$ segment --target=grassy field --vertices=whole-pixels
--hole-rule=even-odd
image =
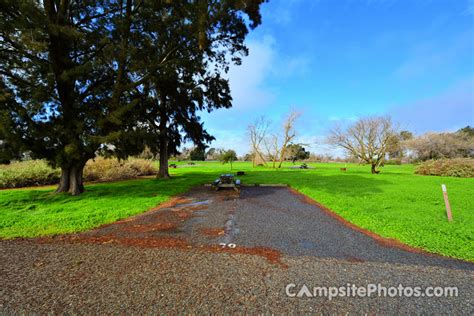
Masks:
[[[385,237],[397,239],[407,244],[448,256],[470,260],[474,260],[474,179],[421,176],[413,174],[413,165],[386,166],[379,175],[371,175],[368,166],[347,165],[349,171],[341,173],[339,164],[309,164],[315,169],[297,170],[287,168],[276,170],[260,167],[252,168],[250,163],[236,162],[233,170],[243,170],[248,173],[241,178],[244,183],[286,183],[297,190],[325,205],[351,222]],[[195,167],[179,164],[181,168],[171,169],[173,180],[145,179],[119,182],[87,185],[87,192],[78,197],[51,194],[53,188],[4,190],[0,192],[0,237],[4,238],[36,236],[81,231],[144,211],[195,185],[211,182],[220,173],[229,171],[230,166],[211,162],[197,162]],[[442,183],[447,185],[454,218],[452,223],[447,223],[441,188]]]

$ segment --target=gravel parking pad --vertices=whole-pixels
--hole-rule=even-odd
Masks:
[[[41,313],[98,313],[217,312],[341,312],[352,311],[368,313],[379,312],[473,313],[474,264],[433,255],[426,255],[388,246],[342,223],[286,188],[243,188],[239,195],[232,191],[214,192],[206,188],[198,188],[156,209],[149,212],[83,233],[36,239],[0,241],[0,313],[36,312]],[[443,298],[411,297],[338,297],[331,300],[324,297],[291,298],[285,294],[285,286],[290,283],[311,287],[380,284],[384,286],[458,286],[459,296]]]

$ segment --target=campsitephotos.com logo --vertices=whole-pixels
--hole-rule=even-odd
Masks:
[[[448,287],[432,286],[424,287],[414,286],[416,287],[402,285],[386,287],[380,284],[368,284],[364,286],[358,286],[354,284],[348,283],[344,286],[335,287],[337,286],[321,286],[309,287],[304,284],[299,286],[293,283],[291,283],[285,286],[285,294],[289,297],[305,298],[318,297],[326,297],[330,300],[339,297],[458,297],[458,287]]]

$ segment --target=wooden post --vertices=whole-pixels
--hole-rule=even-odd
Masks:
[[[447,216],[449,222],[453,221],[452,220],[452,215],[451,210],[447,193],[447,189],[445,184],[442,184],[441,187],[442,187],[443,195],[445,203]]]

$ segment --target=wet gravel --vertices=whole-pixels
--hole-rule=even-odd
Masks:
[[[474,279],[473,264],[442,257],[409,252],[397,248],[385,246],[370,237],[349,228],[314,205],[306,203],[297,195],[285,188],[244,188],[240,195],[231,191],[215,192],[200,187],[169,204],[141,215],[84,233],[37,239],[0,241],[0,314],[37,313],[107,314],[130,313],[256,313],[314,312],[407,313],[440,313],[473,314]],[[370,283],[386,286],[443,286],[458,287],[459,295],[455,297],[436,298],[420,297],[338,297],[331,300],[324,297],[287,297],[284,286],[293,282],[298,290],[304,283],[310,288],[317,286],[345,286],[349,284],[364,286]],[[269,249],[282,255],[275,262],[254,249]],[[219,250],[219,243],[233,243],[237,246],[232,253]]]

